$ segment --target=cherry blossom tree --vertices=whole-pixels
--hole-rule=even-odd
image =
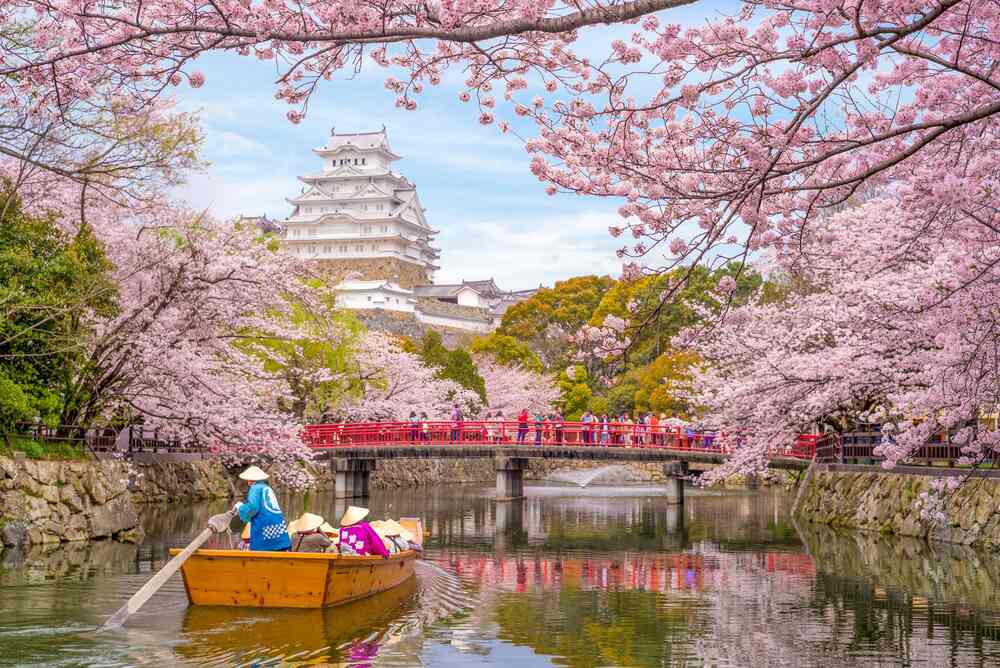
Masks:
[[[872,422],[883,423],[885,467],[893,467],[942,430],[952,433],[951,441],[962,447],[967,463],[977,463],[1000,453],[1000,430],[984,414],[995,413],[1000,402],[1000,246],[996,213],[979,225],[960,209],[940,209],[934,201],[923,204],[934,211],[905,208],[895,199],[881,199],[854,206],[814,226],[801,248],[780,255],[776,264],[798,285],[783,302],[745,305],[730,312],[724,326],[683,333],[680,344],[693,345],[708,363],[695,378],[696,397],[714,424],[730,434],[743,434],[735,460],[717,476],[741,469],[764,467],[768,449],[792,444],[797,435],[815,423]],[[718,299],[727,299],[723,285]]]
[[[116,290],[114,311],[87,314],[74,344],[77,363],[66,373],[61,424],[88,427],[121,420],[138,421],[161,436],[199,444],[220,453],[228,464],[267,463],[291,483],[303,483],[299,462],[310,457],[300,438],[301,424],[285,407],[297,399],[280,364],[284,349],[270,344],[316,336],[314,320],[307,331],[293,317],[292,305],[305,305],[318,314],[331,296],[305,279],[311,276],[305,263],[279,251],[253,227],[219,223],[206,216],[164,203],[137,208],[120,206],[105,198],[86,194],[86,188],[57,176],[25,193],[35,211],[51,213],[67,228],[88,224],[105,249]],[[317,384],[326,380],[327,368],[304,366],[302,381]],[[338,334],[334,320],[324,337]],[[257,347],[265,347],[269,357],[258,354]]]
[[[981,188],[984,177],[997,171],[996,128],[1000,91],[996,62],[997,3],[972,0],[744,0],[723,16],[706,9],[703,21],[687,29],[672,21],[674,10],[697,0],[617,0],[406,3],[319,2],[247,4],[241,0],[124,0],[112,4],[86,0],[8,0],[2,4],[4,31],[0,40],[0,97],[5,105],[52,117],[68,102],[112,94],[134,106],[157,99],[176,84],[202,85],[206,78],[192,66],[198,55],[221,50],[274,62],[279,69],[276,94],[293,106],[287,117],[300,121],[313,91],[325,80],[372,64],[396,70],[385,82],[400,106],[414,110],[424,88],[440,84],[449,67],[465,72],[464,101],[475,101],[481,122],[507,130],[519,116],[535,121],[538,135],[525,141],[533,171],[553,192],[571,192],[620,200],[623,222],[611,231],[635,237],[621,254],[640,257],[660,248],[668,264],[743,256],[761,246],[794,244],[803,225],[849,199],[859,188],[892,185],[916,196],[946,201],[948,192],[963,191],[980,206],[994,205],[995,197]],[[577,44],[582,31],[599,24],[620,24],[619,37],[603,45]]]
[[[454,403],[462,406],[466,414],[475,414],[479,410],[480,400],[477,394],[463,387],[455,381],[439,378],[437,370],[426,364],[415,354],[404,351],[396,338],[384,332],[368,332],[358,349],[356,377],[361,395],[353,401],[347,401],[343,410],[348,419],[355,421],[403,421],[411,412],[424,413],[432,420],[448,419]]]
[[[549,413],[560,396],[560,391],[549,376],[526,369],[518,365],[502,365],[489,355],[478,355],[475,361],[480,374],[486,383],[487,405],[484,410],[492,415],[499,410],[507,420],[512,419],[525,407],[532,413]]]

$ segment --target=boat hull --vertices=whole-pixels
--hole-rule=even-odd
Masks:
[[[350,556],[326,553],[259,552],[232,550],[198,550],[182,565],[182,574],[189,601],[192,605],[279,608],[322,608],[350,602],[393,588],[413,577],[416,551],[408,550],[387,558]],[[180,550],[171,550],[172,556]]]

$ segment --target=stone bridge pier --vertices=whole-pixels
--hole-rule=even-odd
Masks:
[[[663,468],[666,479],[666,491],[667,503],[672,504],[683,505],[684,501],[684,484],[685,480],[688,476],[688,463],[685,461],[671,461],[664,463]]]
[[[335,484],[334,499],[348,499],[365,497],[369,496],[369,483],[371,473],[376,470],[376,459],[358,458],[332,458],[331,465]]]
[[[523,480],[524,472],[528,467],[528,459],[519,457],[496,456],[494,459],[496,475],[496,501],[508,501],[523,498]]]

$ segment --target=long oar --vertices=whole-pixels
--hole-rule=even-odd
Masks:
[[[116,612],[105,623],[99,631],[104,631],[122,626],[129,616],[137,612],[183,564],[212,534],[224,531],[228,528],[235,512],[231,511],[213,516],[208,520],[208,527],[201,532],[192,542],[166,564]]]

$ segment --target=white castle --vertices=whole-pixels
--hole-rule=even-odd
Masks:
[[[332,133],[325,147],[314,149],[314,153],[324,161],[322,171],[298,177],[304,185],[300,194],[287,200],[294,210],[280,225],[259,217],[257,223],[278,233],[287,252],[322,263],[343,273],[339,301],[343,307],[359,310],[378,309],[408,313],[426,324],[480,332],[494,330],[507,307],[534,294],[535,290],[504,292],[490,279],[444,285],[432,283],[441,251],[432,244],[437,231],[429,225],[413,184],[390,168],[400,157],[391,150],[384,125],[380,132]]]

